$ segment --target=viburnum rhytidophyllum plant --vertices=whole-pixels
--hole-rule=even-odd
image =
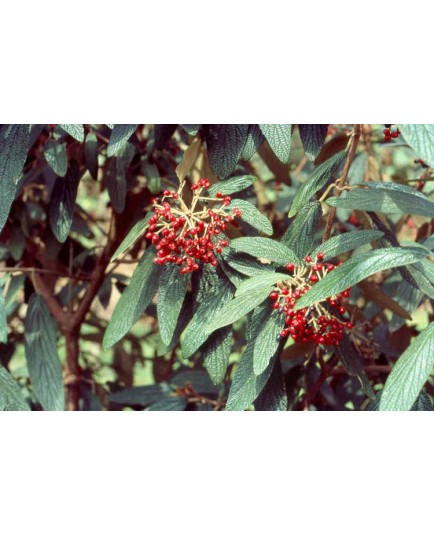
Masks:
[[[200,260],[215,267],[218,263],[215,254],[222,252],[222,248],[227,247],[229,242],[222,234],[226,229],[228,223],[233,222],[236,217],[241,218],[241,211],[237,208],[230,209],[231,197],[218,191],[213,198],[206,195],[206,189],[210,187],[209,179],[201,179],[190,187],[193,193],[191,202],[188,206],[182,196],[185,181],[180,186],[178,191],[164,190],[162,200],[153,199],[153,209],[154,213],[149,222],[149,227],[146,237],[156,246],[157,256],[153,262],[162,266],[167,263],[174,263],[181,267],[180,272],[185,274],[199,269]]]
[[[335,268],[334,263],[321,263],[325,256],[320,251],[317,255],[316,263],[309,255],[304,258],[308,266],[296,266],[291,263],[286,265],[286,269],[293,274],[288,278],[278,283],[275,288],[270,294],[270,298],[273,302],[273,308],[280,314],[286,314],[285,326],[280,333],[279,337],[285,337],[289,335],[297,342],[312,342],[323,345],[339,345],[344,333],[345,328],[350,330],[354,327],[352,322],[340,319],[347,312],[345,306],[350,294],[350,288],[334,296],[328,297],[324,303],[319,302],[294,312],[294,308],[299,298],[308,292],[312,286]],[[343,263],[339,262],[338,267]]]

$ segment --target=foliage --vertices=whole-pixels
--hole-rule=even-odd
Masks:
[[[0,410],[148,410],[153,411],[246,410],[265,411],[308,410],[432,410],[434,343],[434,213],[433,186],[434,125],[49,125],[1,125],[0,135]]]

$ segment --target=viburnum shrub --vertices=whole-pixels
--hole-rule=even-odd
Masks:
[[[16,124],[0,126],[0,410],[224,410],[228,411],[345,410],[432,410],[434,350],[434,125],[304,124],[143,125]]]

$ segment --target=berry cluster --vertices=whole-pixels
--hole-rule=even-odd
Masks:
[[[280,314],[286,315],[285,326],[282,330],[279,337],[285,337],[289,335],[297,342],[312,342],[323,345],[338,345],[342,338],[345,328],[350,330],[354,327],[351,322],[341,320],[341,316],[346,313],[345,304],[350,294],[350,288],[335,296],[327,297],[326,304],[318,303],[295,312],[294,308],[299,298],[328,273],[335,269],[335,265],[331,263],[323,263],[324,254],[319,252],[315,263],[309,255],[304,258],[308,266],[297,267],[293,264],[289,264],[285,267],[292,275],[288,278],[278,283],[270,295],[275,310]],[[343,263],[338,262],[338,266]]]
[[[164,190],[162,199],[153,199],[153,207],[154,215],[150,218],[148,231],[145,236],[156,246],[157,256],[153,262],[162,266],[167,263],[174,263],[181,267],[180,272],[185,274],[199,269],[199,263],[202,262],[217,266],[216,253],[221,253],[223,248],[228,246],[228,239],[220,234],[225,231],[228,223],[232,223],[235,218],[241,218],[241,211],[237,208],[230,210],[231,197],[218,192],[214,198],[203,195],[205,189],[209,188],[210,182],[206,179],[200,179],[198,183],[191,185],[193,195],[188,207],[182,196],[183,182],[178,191]]]
[[[384,136],[384,140],[387,142],[391,141],[392,138],[396,138],[399,136],[400,132],[398,128],[395,130],[393,130],[391,129],[392,125],[385,125],[385,129],[383,131]]]

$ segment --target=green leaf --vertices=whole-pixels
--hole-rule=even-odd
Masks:
[[[285,164],[289,162],[291,145],[292,125],[288,124],[259,124],[260,128],[271,148],[281,162]]]
[[[30,378],[35,396],[46,411],[63,411],[65,405],[62,375],[62,366],[59,359],[57,347],[57,329],[54,321],[43,298],[37,294],[32,294],[29,301],[25,322],[24,339],[26,360]]]
[[[178,265],[174,264],[164,265],[160,279],[159,294],[158,299],[157,310],[159,325],[159,333],[164,344],[169,345],[172,339],[177,323],[180,311],[184,300],[191,274],[186,275],[180,274],[180,269]]]
[[[243,317],[264,301],[269,296],[269,288],[257,290],[249,294],[236,297],[222,308],[216,318],[210,321],[207,328],[207,333],[211,333],[215,330],[233,323]]]
[[[419,394],[419,395],[416,401],[413,405],[411,409],[411,411],[434,411],[433,405],[431,400],[428,394],[423,391]]]
[[[290,209],[288,216],[292,217],[298,213],[315,194],[332,181],[336,176],[347,155],[347,151],[341,151],[336,154],[317,167],[304,183],[298,188]]]
[[[114,404],[128,407],[135,406],[142,406],[144,407],[156,402],[163,397],[170,394],[171,390],[167,383],[156,384],[143,386],[136,386],[123,389],[110,394],[109,397],[109,402]]]
[[[233,331],[231,326],[227,326],[213,333],[206,343],[203,349],[202,354],[204,361],[204,366],[208,373],[210,378],[215,385],[220,384],[224,379],[229,362],[230,353],[232,344],[232,337]]]
[[[234,288],[229,282],[222,278],[216,281],[213,287],[208,290],[203,298],[199,300],[199,305],[192,318],[185,330],[182,342],[182,353],[184,358],[187,358],[194,354],[209,337],[207,330],[209,323],[215,318],[220,317],[220,312],[231,299],[234,294]]]
[[[256,179],[256,177],[252,175],[244,175],[242,176],[232,177],[226,180],[217,182],[218,183],[214,184],[209,188],[208,193],[210,197],[215,197],[216,193],[220,192],[224,195],[230,195],[234,193],[239,192],[251,186]]]
[[[224,178],[230,175],[235,168],[240,158],[247,139],[248,125],[238,124],[225,124],[221,125],[203,125],[204,132],[207,145],[209,161],[212,171],[218,176]]]
[[[354,250],[364,245],[380,238],[383,236],[383,232],[375,230],[357,230],[355,231],[351,231],[334,236],[316,248],[311,254],[312,258],[316,258],[316,255],[321,251],[324,255],[324,261],[346,252]]]
[[[139,125],[129,124],[115,124],[112,131],[107,149],[107,156],[110,157],[123,153],[127,143],[129,139],[135,131]]]
[[[155,255],[155,248],[148,248],[141,258],[132,276],[129,284],[121,296],[114,310],[104,335],[103,342],[103,348],[106,349],[111,347],[123,337],[143,314],[146,308],[151,302],[157,291],[161,267],[153,262]]]
[[[299,124],[298,126],[300,135],[304,148],[306,155],[310,160],[314,160],[319,154],[324,144],[326,137],[328,129],[328,124]]]
[[[270,264],[264,264],[257,260],[246,254],[231,251],[225,255],[225,261],[233,268],[242,274],[249,276],[253,276],[260,275],[267,273],[274,272],[274,270]]]
[[[388,377],[381,396],[380,411],[406,411],[411,409],[434,366],[434,321],[425,330],[416,337],[397,361]]]
[[[55,174],[63,178],[66,174],[68,166],[66,150],[64,145],[60,142],[54,140],[50,140],[45,144],[44,151],[44,155],[45,159]]]
[[[52,191],[49,209],[49,221],[54,234],[59,242],[65,242],[71,229],[73,218],[78,187],[80,180],[80,173],[78,164],[75,160],[71,160],[66,178],[58,177]]]
[[[25,400],[16,381],[12,377],[4,367],[0,365],[0,411],[30,411],[29,406]]]
[[[282,243],[286,244],[290,249],[294,251],[295,255],[300,258],[304,258],[307,253],[311,250],[314,243],[315,235],[320,225],[322,213],[321,204],[317,202],[306,203],[298,213],[294,220],[287,230],[282,238]]]
[[[149,212],[144,218],[136,223],[131,229],[125,238],[119,246],[113,255],[110,262],[114,261],[130,247],[142,236],[145,230],[148,226],[149,221],[153,214],[153,212]]]
[[[166,395],[155,402],[148,407],[145,411],[183,411],[187,404],[185,397],[177,396],[169,394],[171,395]]]
[[[5,299],[3,294],[0,290],[0,343],[6,343],[8,338],[7,322],[6,313],[6,308]]]
[[[59,128],[60,127],[66,132],[78,141],[83,143],[84,139],[84,129],[82,124],[59,124]]]
[[[198,132],[200,128],[201,125],[199,124],[181,124],[180,126],[191,136],[195,136]]]
[[[416,248],[392,248],[372,250],[352,257],[343,264],[327,274],[323,279],[319,281],[305,294],[299,299],[295,307],[295,311],[321,301],[330,296],[336,295],[344,290],[353,286],[357,283],[378,272],[404,265],[415,263],[419,261],[425,256],[424,252]]]
[[[340,345],[336,347],[336,353],[349,375],[357,377],[365,394],[372,399],[376,398],[368,377],[363,368],[360,356],[346,334],[345,333],[342,339]]]
[[[289,263],[299,264],[301,262],[299,258],[293,251],[283,244],[269,238],[257,237],[242,237],[230,241],[230,248],[235,251],[246,253],[254,257],[267,259],[280,265],[285,265]]]
[[[413,150],[418,157],[422,158],[429,167],[434,168],[434,124],[399,124],[398,127],[404,139]]]
[[[272,309],[271,304],[267,304],[266,309],[266,318],[258,332],[254,343],[253,362],[253,370],[256,375],[260,375],[268,366],[270,361],[279,347],[280,341],[280,332],[284,326],[284,316],[281,315],[276,311]]]
[[[29,147],[30,131],[30,125],[17,125],[11,124],[0,127],[0,233],[3,228],[7,220],[11,206],[16,194],[17,187],[17,183],[23,169],[27,156],[27,152]]]
[[[98,180],[98,171],[99,167],[98,162],[98,140],[95,134],[91,132],[86,136],[84,150],[86,166],[94,180]]]
[[[275,359],[273,368],[270,376],[265,386],[254,403],[255,411],[286,411],[288,406],[288,400],[286,391],[285,380],[282,371],[282,366],[279,359]]]
[[[265,140],[265,138],[261,131],[259,125],[255,124],[250,124],[248,127],[248,131],[246,143],[242,152],[241,159],[246,160],[250,160]]]
[[[242,213],[241,219],[248,224],[259,231],[269,236],[273,234],[273,230],[272,226],[270,222],[254,205],[247,201],[240,199],[232,199],[232,200],[227,210],[231,214],[234,208],[238,208]]]
[[[434,217],[434,202],[430,201],[424,194],[410,187],[404,185],[392,183],[384,183],[369,182],[363,183],[363,187],[352,190],[347,192],[340,197],[332,197],[326,200],[329,205],[346,209],[353,209],[390,214],[411,214]]]
[[[240,284],[237,290],[235,295],[239,296],[253,292],[262,289],[268,288],[270,293],[270,287],[274,286],[278,281],[282,281],[288,279],[288,275],[282,273],[276,272],[267,272],[252,277],[246,280]]]
[[[106,184],[110,199],[114,209],[118,213],[123,213],[125,206],[125,202],[127,191],[126,171],[135,153],[133,146],[127,142],[127,144],[121,149],[119,151],[116,157],[111,161]]]

